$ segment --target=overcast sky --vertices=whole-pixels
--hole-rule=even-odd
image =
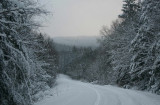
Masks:
[[[45,7],[45,8],[53,14],[51,17],[51,15],[44,19],[43,21],[43,25],[46,26],[42,28],[41,31],[53,37],[60,36],[92,36],[99,35],[99,31],[103,25],[111,26],[110,25],[114,19],[115,20],[121,12],[122,4],[122,0],[39,0]]]

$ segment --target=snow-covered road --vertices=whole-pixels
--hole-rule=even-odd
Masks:
[[[73,80],[68,77],[63,75],[59,75],[59,76],[57,79],[57,87],[50,91],[53,95],[49,96],[47,96],[42,100],[34,104],[35,105],[160,105],[160,96],[149,93],[131,90],[119,88],[111,86],[104,86],[94,85],[89,83],[85,83],[78,81]]]

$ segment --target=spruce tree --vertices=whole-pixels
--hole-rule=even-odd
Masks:
[[[145,0],[142,5],[142,8],[140,21],[141,25],[137,35],[136,36],[132,42],[132,50],[134,54],[133,58],[132,56],[131,71],[131,81],[133,84],[133,85],[138,87],[141,89],[146,89],[150,90],[152,88],[151,85],[157,84],[158,74],[159,76],[158,72],[154,72],[157,70],[158,64],[156,67],[155,65],[158,59],[159,53],[158,48],[157,44],[158,46],[159,34],[160,30],[159,29],[159,22],[158,22],[160,17],[159,12],[160,14],[160,4],[159,0]],[[157,75],[156,76],[156,77],[153,76]],[[153,66],[154,64],[154,68]]]
[[[122,1],[124,2],[122,10],[124,12],[120,15],[119,16],[120,18],[127,19],[131,19],[135,16],[137,11],[138,11],[140,7],[139,3],[136,2],[136,0],[126,0]]]

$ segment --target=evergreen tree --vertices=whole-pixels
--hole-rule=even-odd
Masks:
[[[136,14],[140,7],[140,4],[135,1],[137,0],[124,0],[123,2],[126,4],[123,4],[123,10],[122,8],[123,14],[119,15],[120,18],[127,19],[132,19]]]
[[[146,89],[151,90],[153,85],[157,88],[154,90],[158,91],[159,88],[158,83],[159,85],[158,78],[159,72],[157,72],[157,71],[159,67],[157,62],[159,58],[158,59],[159,54],[159,50],[157,49],[159,44],[158,45],[159,39],[159,34],[160,30],[159,28],[160,14],[159,16],[160,10],[160,4],[159,0],[145,0],[142,5],[141,17],[140,21],[141,25],[137,35],[132,42],[132,47],[133,47],[132,51],[134,52],[134,56],[132,57],[131,70],[131,76],[133,85],[138,87],[141,89]]]

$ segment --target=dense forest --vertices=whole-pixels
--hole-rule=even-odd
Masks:
[[[60,60],[59,58],[60,64],[62,66],[59,66],[60,70],[60,72],[68,75],[75,79],[79,79],[83,80],[82,79],[86,81],[91,82],[96,80],[96,78],[93,78],[96,73],[95,70],[96,72],[97,65],[95,64],[97,55],[97,49],[93,49],[90,47],[81,47],[81,48],[73,46],[71,50],[66,52],[60,52],[59,54]]]
[[[1,0],[0,3],[0,105],[30,105],[34,102],[38,100],[39,96],[37,96],[40,91],[43,91],[53,86],[56,75],[58,68],[58,54],[55,49],[53,40],[45,35],[38,33],[37,29],[40,25],[35,22],[35,16],[45,15],[47,12],[39,7],[36,3],[31,0]]]
[[[38,31],[40,24],[35,21],[37,16],[46,15],[49,13],[42,8],[40,8],[34,0],[1,0],[0,3],[0,105],[30,105],[39,100],[39,93],[48,89],[54,87],[57,74],[60,73],[66,74],[72,77],[72,78],[104,85],[110,84],[125,88],[131,88],[148,91],[158,94],[160,94],[160,0],[124,0],[122,10],[123,13],[118,16],[117,20],[115,20],[109,28],[104,25],[100,31],[101,39],[98,40],[100,44],[98,48],[69,46],[65,45],[61,45],[54,43],[53,39],[46,35],[42,34]]]
[[[136,2],[136,0],[124,0],[123,10],[123,14],[119,15],[119,18],[112,24],[111,28],[103,27],[100,33],[104,36],[103,37],[101,41],[100,49],[100,64],[101,66],[100,71],[105,78],[105,83],[109,83],[113,82],[120,86],[124,87],[129,88],[135,87],[137,89],[151,91],[155,93],[160,94],[160,58],[159,60],[160,54],[160,50],[159,52],[160,44],[160,26],[159,28],[160,22],[160,1],[158,0],[145,0],[142,2]]]

